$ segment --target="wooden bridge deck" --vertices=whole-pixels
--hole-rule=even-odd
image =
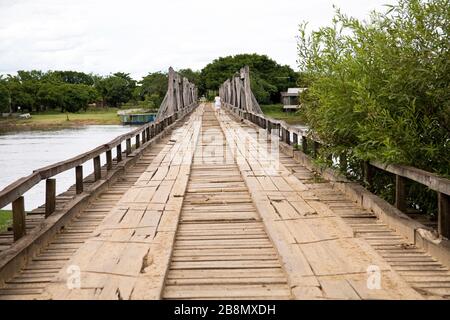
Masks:
[[[186,121],[160,142],[147,150],[134,167],[74,219],[14,277],[8,280],[0,291],[0,299],[221,299],[225,298],[260,299],[401,299],[446,298],[450,297],[450,272],[443,264],[411,244],[368,211],[364,210],[290,157],[274,152],[278,148],[274,142],[263,134],[251,134],[254,128],[224,113],[217,116],[209,105],[200,105]],[[382,284],[379,289],[370,289],[367,284],[369,267],[379,270]],[[80,288],[69,289],[68,284],[76,285],[80,278]]]

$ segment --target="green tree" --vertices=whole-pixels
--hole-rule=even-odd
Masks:
[[[7,81],[6,79],[6,84],[9,90],[11,99],[11,104],[13,112],[17,112],[19,109],[24,110],[32,111],[32,109],[35,104],[35,99],[33,91],[30,93],[28,88],[21,83],[19,78],[17,77],[8,76]]]
[[[99,93],[102,97],[103,101],[108,105],[115,107],[119,106],[120,104],[125,103],[132,99],[134,90],[136,86],[136,82],[128,74],[119,72],[111,75],[104,78],[97,79],[95,83],[95,87]]]
[[[239,54],[239,55],[223,57],[216,59],[201,70],[199,81],[200,94],[204,94],[209,90],[217,90],[224,81],[229,78],[242,67],[246,65],[250,67],[252,86],[255,96],[260,103],[271,103],[280,102],[280,91],[286,91],[288,87],[295,87],[298,77],[297,73],[288,66],[279,64],[265,55],[251,54]]]
[[[80,85],[68,84],[61,84],[60,88],[62,95],[62,110],[60,111],[77,112],[82,109],[86,109],[88,104],[93,102],[97,99],[97,94],[93,88],[87,85],[79,84]]]
[[[141,101],[146,101],[149,107],[154,108],[159,108],[163,100],[168,88],[168,78],[167,73],[157,72],[147,74],[139,83],[140,85],[138,88],[138,96]]]
[[[190,82],[196,84],[197,86],[200,82],[200,71],[193,71],[192,69],[188,68],[186,69],[181,69],[177,71],[181,76],[187,78]]]
[[[310,33],[306,32],[306,24],[301,24],[298,44],[299,62],[303,79],[309,86],[302,98],[304,106],[301,111],[307,119],[310,126],[326,144],[321,150],[322,161],[326,161],[330,154],[347,155],[350,167],[346,173],[361,178],[360,160],[377,160],[388,163],[399,163],[450,176],[450,77],[449,50],[450,6],[448,0],[400,0],[396,6],[388,6],[387,12],[379,13],[373,12],[368,20],[361,21],[347,16],[337,10],[331,26],[321,28]],[[411,183],[407,201],[411,207],[418,208],[432,216],[436,213],[436,194],[416,183]],[[394,195],[392,176],[377,172],[374,177],[373,190],[392,203]]]
[[[400,0],[398,5],[390,6],[387,13],[372,13],[369,20],[361,21],[347,16],[337,10],[332,26],[322,28],[309,34],[305,30],[305,24],[301,25],[298,46],[300,68],[309,84],[304,110],[311,126],[336,153],[343,150],[360,159],[371,159],[412,165],[428,170],[450,174],[450,120],[450,92],[449,87],[450,79],[449,48],[450,8],[448,0]]]
[[[47,83],[43,83],[40,87],[37,93],[37,100],[41,107],[42,108],[50,108],[54,109],[59,107],[63,107],[63,103],[64,93],[62,87],[63,86],[59,84]]]
[[[94,83],[94,76],[91,74],[87,74],[82,72],[74,71],[50,71],[45,74],[42,78],[47,81],[54,82],[60,82],[72,84],[83,84],[92,86]]]
[[[0,113],[6,113],[10,111],[10,93],[5,80],[3,79],[1,75],[0,76]]]

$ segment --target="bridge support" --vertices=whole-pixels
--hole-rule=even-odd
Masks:
[[[231,105],[236,108],[240,111],[249,112],[249,120],[256,124],[259,119],[257,119],[253,116],[256,114],[262,114],[262,111],[251,89],[250,73],[248,65],[239,70],[232,78],[225,81],[221,86],[219,90],[219,94],[223,103]]]
[[[181,76],[170,67],[168,73],[168,89],[163,101],[160,106],[155,121],[165,118],[167,119],[168,116],[175,115],[174,119],[176,120],[177,115],[183,116],[189,108],[189,107],[197,103],[197,89],[194,84],[190,83],[188,79]]]

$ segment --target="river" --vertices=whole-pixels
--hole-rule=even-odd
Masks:
[[[72,128],[53,131],[32,131],[11,133],[0,135],[0,190],[20,178],[31,174],[33,170],[67,159],[88,151],[100,145],[108,142],[118,136],[130,131],[134,127],[118,125],[93,125],[77,128]],[[31,210],[45,202],[45,180],[40,183],[24,194],[26,210]],[[74,169],[62,173],[56,176],[57,193],[63,192],[75,182],[75,170]],[[92,161],[88,161],[84,166],[84,177],[93,171]],[[101,156],[102,166],[105,162],[105,155]],[[115,154],[113,149],[113,157]],[[10,209],[9,205],[6,209]]]

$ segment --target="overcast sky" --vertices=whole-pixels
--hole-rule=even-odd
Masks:
[[[165,70],[172,65],[175,69],[186,68],[200,69],[217,57],[242,53],[253,53],[266,54],[280,63],[290,65],[296,70],[296,37],[299,23],[305,20],[313,27],[330,24],[333,13],[332,5],[336,4],[347,14],[364,19],[373,8],[383,10],[383,4],[396,2],[393,0],[233,0],[119,0],[0,0],[0,74],[13,73],[20,69],[63,70],[77,70],[105,75],[117,71],[127,72],[137,79],[149,72]]]

